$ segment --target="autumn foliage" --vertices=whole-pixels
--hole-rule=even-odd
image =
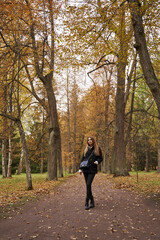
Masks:
[[[98,169],[105,173],[110,173],[116,176],[127,176],[131,170],[147,172],[153,170],[160,172],[160,144],[159,121],[159,66],[160,62],[159,55],[159,10],[158,1],[144,1],[135,8],[134,4],[140,1],[82,1],[76,4],[71,1],[52,1],[38,0],[34,1],[26,0],[20,2],[19,0],[9,1],[2,0],[0,8],[1,15],[0,36],[0,120],[0,168],[3,178],[10,177],[14,173],[27,172],[28,189],[32,189],[31,173],[48,172],[47,178],[50,180],[57,179],[67,173],[74,173],[79,169],[79,165],[87,137],[91,135],[95,136],[103,152],[103,162]],[[154,72],[151,85],[142,62],[141,49],[137,43],[136,31],[133,19],[135,13],[139,16],[141,26],[144,31],[143,38],[146,45],[149,66]]]

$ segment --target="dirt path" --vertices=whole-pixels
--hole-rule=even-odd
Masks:
[[[34,203],[28,203],[19,211],[10,217],[0,220],[0,240],[16,240],[23,239],[28,240],[32,239],[45,240],[78,240],[82,239],[95,240],[100,239],[113,240],[117,239],[124,240],[134,239],[135,240],[160,240],[160,203],[152,199],[146,199],[143,197],[130,192],[112,188],[112,184],[109,182],[104,174],[97,174],[93,183],[93,193],[95,197],[95,208],[91,209],[88,211],[84,210],[85,192],[84,178],[78,174],[74,177],[70,178],[59,186],[52,194]]]

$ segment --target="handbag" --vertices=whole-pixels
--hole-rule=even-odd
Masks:
[[[90,155],[88,159],[86,159],[80,163],[80,169],[83,168],[81,169],[85,168],[88,168],[90,166],[90,162],[89,161],[93,153],[93,150],[92,153]]]
[[[89,163],[88,159],[83,161],[80,163],[80,168],[88,168],[89,167]]]

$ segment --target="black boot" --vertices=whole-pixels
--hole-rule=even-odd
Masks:
[[[94,208],[94,199],[93,196],[90,202],[90,208]]]
[[[89,200],[86,200],[85,205],[85,210],[89,210]]]

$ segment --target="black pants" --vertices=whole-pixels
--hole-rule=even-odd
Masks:
[[[86,184],[86,201],[90,201],[88,200],[93,199],[92,191],[91,186],[92,183],[95,175],[95,173],[84,173],[85,180]]]

